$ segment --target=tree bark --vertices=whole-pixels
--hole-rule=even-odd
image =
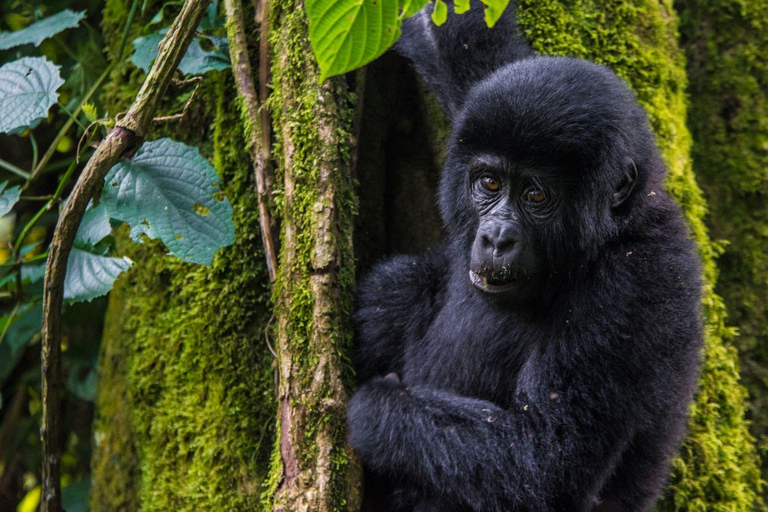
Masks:
[[[338,78],[319,83],[319,71],[312,57],[303,0],[272,0],[270,4],[270,45],[272,52],[273,97],[271,101],[277,152],[278,175],[282,177],[282,251],[274,297],[277,322],[277,352],[279,364],[277,445],[271,475],[274,492],[271,503],[274,510],[297,511],[330,511],[345,506],[356,509],[359,470],[346,443],[345,406],[351,375],[348,359],[351,337],[348,319],[354,285],[354,261],[352,249],[352,217],[356,209],[356,199],[352,185],[350,162],[352,108],[345,80]]]

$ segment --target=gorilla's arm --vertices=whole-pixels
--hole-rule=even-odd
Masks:
[[[511,505],[524,510],[582,510],[591,501],[634,434],[634,422],[617,420],[611,413],[579,418],[580,424],[574,420],[573,413],[539,403],[524,404],[516,411],[505,410],[492,403],[425,387],[406,388],[389,379],[377,378],[361,388],[349,405],[351,442],[367,466],[380,473],[397,475],[406,481],[419,483],[429,495],[443,496],[447,503],[463,503],[476,511],[507,511]],[[585,436],[587,432],[597,433],[596,438]],[[599,475],[596,468],[605,468]]]
[[[431,322],[442,298],[447,262],[443,247],[418,256],[397,256],[377,264],[364,278],[358,286],[358,305],[353,320],[355,328],[355,364],[357,380],[360,384],[376,376],[382,376],[392,372],[401,373],[406,340],[420,337]]]
[[[489,402],[421,386],[408,388],[390,379],[375,379],[361,387],[348,406],[351,442],[367,466],[378,473],[398,475],[405,481],[421,484],[428,496],[443,496],[446,503],[463,503],[475,511],[520,510],[588,510],[599,498],[598,494],[636,434],[646,431],[661,437],[669,435],[658,422],[660,417],[676,418],[673,423],[684,423],[687,402],[680,402],[679,396],[690,396],[690,378],[676,380],[669,375],[685,375],[684,367],[690,364],[690,339],[672,340],[652,326],[644,332],[634,330],[631,337],[618,325],[613,333],[607,332],[613,319],[587,315],[589,325],[578,337],[567,334],[535,354],[520,371],[514,405],[507,410]],[[638,325],[626,317],[621,319],[621,306],[613,305],[622,325]],[[672,311],[652,311],[649,305],[648,314],[654,318],[667,318]]]

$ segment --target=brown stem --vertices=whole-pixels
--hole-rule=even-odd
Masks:
[[[270,128],[268,114],[264,104],[267,89],[264,83],[259,84],[264,96],[257,97],[252,70],[247,50],[247,45],[241,0],[224,0],[226,14],[228,34],[232,67],[240,101],[241,115],[245,124],[248,148],[254,166],[260,216],[260,227],[270,281],[273,285],[277,275],[277,247],[273,231],[274,225],[269,205],[272,191],[273,175],[270,163]],[[266,37],[266,20],[262,16],[262,43]],[[267,8],[266,0],[262,0],[262,10]],[[262,61],[260,67],[265,66]]]
[[[61,391],[62,387],[61,368],[61,315],[66,264],[79,226],[88,203],[100,189],[107,172],[117,163],[135,152],[150,127],[164,93],[172,80],[173,74],[187,49],[210,0],[186,0],[179,14],[160,44],[157,58],[134,102],[127,113],[99,146],[86,165],[60,215],[50,246],[46,269],[43,309],[42,350],[41,358],[42,374],[42,421],[41,436],[43,454],[41,512],[61,512],[60,471],[61,443]]]

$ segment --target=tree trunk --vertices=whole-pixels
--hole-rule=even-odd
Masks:
[[[277,325],[276,349],[279,363],[277,440],[270,475],[269,502],[274,510],[302,512],[335,510],[345,504],[354,509],[357,503],[359,471],[346,444],[345,405],[352,374],[348,358],[351,336],[348,320],[354,288],[354,258],[352,250],[352,220],[357,204],[350,171],[350,151],[353,111],[345,80],[339,77],[321,83],[308,38],[308,25],[302,0],[270,0],[269,18],[273,93],[270,101],[276,141],[277,177],[283,184],[280,205],[282,224],[282,245],[274,296]]]
[[[358,469],[345,443],[344,406],[351,382],[349,317],[355,270],[361,271],[388,253],[421,251],[437,243],[441,231],[435,196],[446,126],[436,106],[404,60],[390,53],[370,65],[365,72],[365,102],[359,105],[349,86],[354,76],[320,83],[307,38],[307,25],[302,0],[272,0],[269,20],[273,93],[269,103],[274,125],[277,193],[275,214],[282,219],[280,270],[272,300],[260,242],[256,194],[229,71],[206,76],[206,86],[188,121],[164,129],[201,146],[214,160],[235,211],[237,244],[219,252],[212,268],[194,267],[168,257],[154,244],[124,246],[136,264],[112,294],[102,350],[92,501],[94,510],[200,510],[222,508],[242,510],[356,510],[359,503]],[[677,16],[670,1],[559,2],[552,0],[519,1],[520,28],[539,53],[579,56],[607,64],[632,85],[649,116],[670,171],[667,187],[682,204],[701,250],[707,281],[704,302],[708,329],[700,389],[693,410],[689,436],[676,462],[669,491],[659,510],[749,510],[756,494],[756,458],[743,416],[745,393],[739,382],[735,351],[729,347],[722,300],[714,294],[716,246],[710,241],[702,220],[706,204],[694,179],[690,157],[691,137],[686,127],[685,62],[677,43]],[[110,112],[119,112],[135,92],[139,73],[128,63],[117,67],[110,93]],[[107,0],[104,28],[106,41],[116,41],[127,12],[121,0]],[[273,359],[264,334],[273,313],[271,341],[278,358]],[[362,108],[362,127],[356,147],[355,107]],[[134,27],[143,26],[155,11],[150,5]],[[259,37],[251,21],[248,33],[253,42]]]

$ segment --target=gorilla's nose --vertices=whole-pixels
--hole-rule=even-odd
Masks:
[[[481,240],[483,245],[486,250],[492,250],[495,255],[498,256],[510,251],[513,249],[517,241],[517,230],[510,226],[495,224],[485,228],[481,236]]]

